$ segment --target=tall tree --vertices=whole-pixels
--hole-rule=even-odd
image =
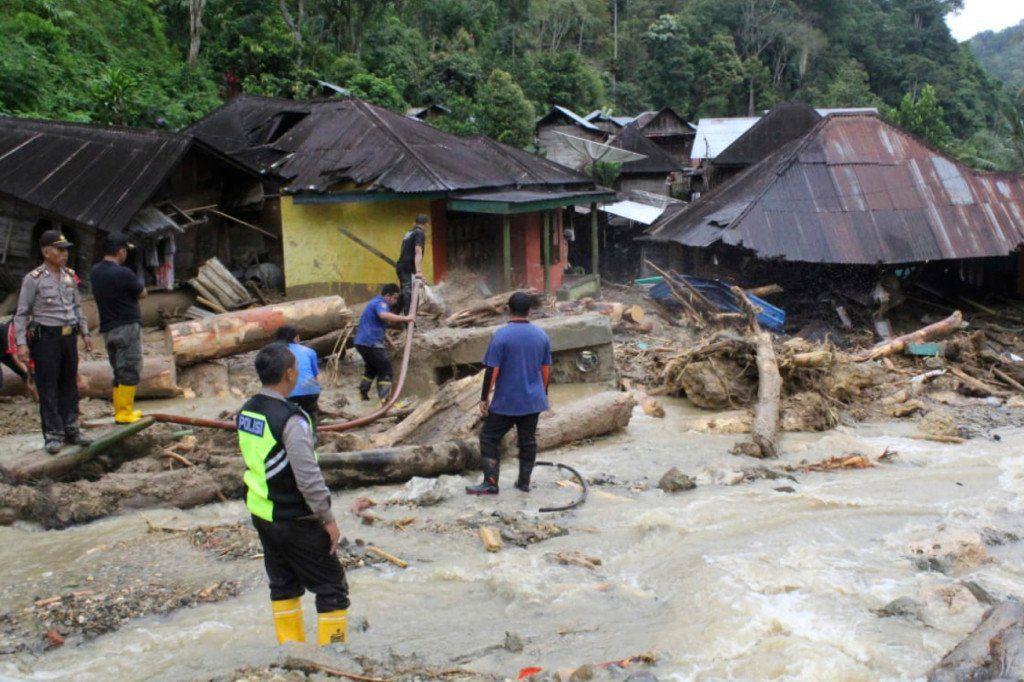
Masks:
[[[510,74],[496,68],[480,88],[477,96],[478,106],[477,120],[482,133],[499,141],[521,148],[531,144],[535,118],[533,106]]]
[[[190,38],[187,59],[187,67],[193,71],[196,67],[200,50],[203,27],[203,14],[206,4],[205,0],[189,0],[189,34]]]
[[[948,148],[953,138],[952,131],[944,121],[943,110],[938,101],[934,87],[929,84],[922,87],[919,94],[907,93],[900,102],[899,106],[888,111],[888,116],[892,121],[936,146],[942,149]]]

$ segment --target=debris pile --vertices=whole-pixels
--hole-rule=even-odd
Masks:
[[[513,512],[495,511],[490,513],[478,512],[469,516],[465,516],[452,523],[436,523],[429,525],[432,531],[438,533],[449,533],[453,530],[477,534],[481,528],[495,528],[503,541],[524,548],[530,545],[539,543],[552,538],[567,535],[568,529],[557,524],[545,522],[536,516],[530,515],[524,512]]]

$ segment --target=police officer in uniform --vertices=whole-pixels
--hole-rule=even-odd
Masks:
[[[14,324],[19,357],[26,366],[31,358],[34,364],[42,428],[47,452],[54,454],[65,444],[87,445],[90,441],[82,436],[79,426],[77,375],[78,371],[77,338],[82,335],[87,352],[92,352],[93,346],[85,316],[82,310],[78,276],[66,265],[70,243],[59,230],[47,230],[41,235],[40,242],[44,263],[23,277]]]
[[[276,635],[279,642],[305,641],[300,596],[307,590],[315,592],[318,617],[318,645],[347,641],[348,587],[344,571],[336,555],[340,532],[331,510],[331,499],[314,451],[315,438],[312,420],[300,407],[286,398],[295,388],[299,375],[296,358],[286,343],[277,342],[264,347],[255,357],[255,367],[263,389],[243,405],[237,416],[236,426],[239,445],[246,467],[243,479],[247,489],[246,502],[263,548]]]

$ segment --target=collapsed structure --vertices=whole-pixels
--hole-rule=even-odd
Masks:
[[[37,241],[42,232],[58,224],[74,246],[69,264],[85,276],[93,262],[100,260],[101,232],[126,231],[143,246],[133,265],[153,288],[172,288],[176,277],[191,277],[201,259],[250,248],[253,258],[274,262],[273,246],[247,225],[252,220],[258,221],[263,198],[258,176],[191,136],[160,131],[0,117],[0,287],[16,292],[22,276],[38,263]],[[238,212],[249,220],[233,216]]]
[[[670,207],[645,235],[651,259],[692,273],[719,276],[728,273],[805,280],[815,272],[834,267],[859,268],[874,272],[881,266],[939,270],[971,285],[989,285],[1020,293],[1021,256],[1017,249],[1024,241],[1024,183],[1020,175],[976,172],[873,113],[825,115],[806,131],[690,205]]]

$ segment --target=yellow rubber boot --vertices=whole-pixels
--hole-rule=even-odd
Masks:
[[[305,638],[303,629],[302,610],[300,598],[282,600],[271,600],[275,630],[279,644],[283,644],[287,642],[304,642]]]
[[[134,409],[134,398],[136,390],[135,386],[118,385],[114,390],[115,422],[122,424],[127,424],[139,421],[143,416],[141,412]]]
[[[347,610],[336,610],[329,612],[318,614],[318,646],[322,646],[334,643],[347,643]]]
[[[115,385],[113,388],[112,397],[114,416],[114,421],[119,423],[124,413],[122,393],[120,385]]]

